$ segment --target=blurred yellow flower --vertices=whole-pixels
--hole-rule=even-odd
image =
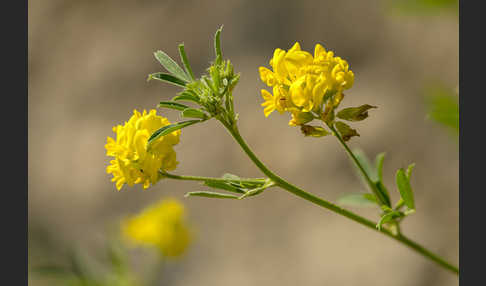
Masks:
[[[181,203],[174,199],[166,199],[146,208],[139,214],[123,220],[121,226],[123,235],[134,245],[154,247],[158,248],[163,256],[170,257],[175,257],[183,254],[191,241],[191,233],[186,221],[186,212],[184,207]]]
[[[266,117],[275,110],[282,112],[287,111],[292,114],[292,119],[289,125],[299,125],[304,124],[310,117],[312,111],[320,115],[323,111],[323,104],[328,100],[332,98],[342,98],[342,92],[352,87],[354,80],[354,75],[347,62],[339,57],[335,57],[333,51],[326,51],[322,45],[316,44],[313,55],[306,51],[302,51],[299,43],[295,43],[291,49],[287,51],[276,49],[270,63],[273,70],[263,67],[259,68],[260,77],[263,82],[273,89],[273,95],[266,90],[262,90],[262,96],[265,101],[262,105],[264,107],[264,113]]]
[[[164,117],[156,115],[156,110],[151,110],[147,113],[145,109],[142,114],[135,109],[132,117],[123,125],[118,125],[112,128],[116,135],[116,140],[107,136],[106,155],[115,157],[105,171],[114,175],[111,181],[116,181],[116,187],[119,191],[126,182],[130,187],[138,183],[143,184],[143,188],[147,189],[151,184],[155,184],[160,178],[159,173],[160,169],[167,171],[175,169],[178,163],[176,160],[176,154],[172,147],[179,143],[180,130],[175,131],[156,140],[152,145],[149,152],[146,147],[148,139],[154,132],[162,127],[170,124],[169,120]]]

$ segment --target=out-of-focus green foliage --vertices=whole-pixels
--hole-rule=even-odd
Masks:
[[[459,101],[458,97],[453,90],[442,85],[435,84],[427,87],[425,91],[425,97],[428,111],[427,116],[435,121],[448,128],[457,136],[459,135]]]
[[[457,0],[391,0],[390,7],[393,11],[397,13],[414,14],[432,14],[436,13],[449,12],[458,13],[459,5],[458,7],[459,1]]]
[[[50,285],[85,286],[109,286],[113,285],[122,286],[141,286],[142,284],[130,269],[125,251],[117,241],[111,241],[108,246],[103,260],[96,259],[86,256],[83,252],[70,250],[64,258],[65,263],[48,263],[38,266],[31,267],[30,274],[39,277],[52,281]],[[100,267],[92,267],[95,265]]]

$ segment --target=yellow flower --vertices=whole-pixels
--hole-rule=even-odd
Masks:
[[[274,96],[266,90],[261,90],[262,97],[266,101],[260,105],[265,106],[264,110],[264,114],[266,118],[267,117],[276,109],[276,104]]]
[[[280,111],[278,112],[283,113],[287,108],[286,94],[285,90],[280,90],[280,86],[275,86],[273,90],[273,95],[267,91],[265,90],[261,90],[262,97],[266,101],[260,105],[265,106],[264,110],[264,113],[267,118],[274,110]]]
[[[280,49],[276,49],[274,52],[274,56],[273,57],[270,61],[270,65],[272,66],[275,76],[279,82],[280,83],[288,83],[289,81],[287,77],[288,77],[288,72],[285,65],[284,58],[286,54],[286,52]]]
[[[147,189],[151,184],[155,184],[160,178],[159,171],[161,169],[166,171],[175,169],[177,165],[176,156],[173,146],[179,143],[180,130],[175,131],[156,140],[152,145],[149,152],[146,147],[148,140],[152,133],[162,127],[170,124],[169,120],[164,117],[156,115],[156,110],[150,110],[148,114],[145,109],[142,114],[135,109],[133,116],[123,125],[118,125],[112,128],[116,135],[116,140],[107,136],[107,144],[105,145],[106,155],[114,157],[114,159],[110,161],[111,165],[106,168],[107,173],[113,174],[112,181],[116,181],[116,187],[119,191],[126,182],[130,187],[138,183],[143,184],[143,188]]]
[[[261,80],[267,84],[269,86],[273,86],[278,83],[276,77],[273,72],[268,69],[264,67],[260,67],[259,69],[260,75]]]
[[[178,201],[174,199],[166,199],[148,207],[138,214],[131,217],[127,218],[121,222],[122,235],[134,246],[138,246],[157,247],[163,256],[170,257],[174,257],[182,255],[191,241],[191,233],[186,221],[186,211],[183,205]]]
[[[281,112],[287,111],[292,114],[292,119],[289,125],[302,125],[305,120],[298,119],[301,114],[310,112],[321,113],[327,100],[333,100],[338,103],[342,97],[342,92],[347,89],[351,88],[354,82],[354,75],[347,62],[339,57],[335,57],[333,51],[326,51],[322,45],[316,44],[313,55],[306,51],[302,51],[299,43],[295,43],[287,52],[280,49],[276,49],[270,62],[273,71],[264,67],[259,68],[260,76],[261,80],[271,87],[273,87],[273,96],[270,92],[262,90],[262,96],[265,102],[261,105],[265,107],[264,113],[267,117],[273,110],[277,110]],[[306,119],[311,117],[306,116]]]

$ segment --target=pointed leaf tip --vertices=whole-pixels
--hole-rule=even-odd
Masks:
[[[336,116],[341,119],[349,121],[361,121],[367,118],[368,116],[368,110],[373,108],[377,108],[378,107],[366,104],[358,107],[345,108],[338,112]]]
[[[187,118],[187,117],[192,118],[198,118],[204,120],[208,119],[209,117],[206,113],[199,109],[189,108],[185,108],[181,114],[181,116]]]
[[[191,80],[191,79],[183,69],[179,67],[179,65],[171,58],[165,53],[160,50],[155,52],[154,53],[155,58],[159,61],[162,66],[174,76],[186,82],[192,81]]]
[[[375,163],[377,176],[379,181],[383,182],[383,164],[386,153],[384,152],[382,152],[377,155],[375,159]]]
[[[413,192],[408,178],[405,173],[405,171],[401,168],[397,171],[396,176],[396,181],[397,187],[400,193],[400,194],[404,201],[406,206],[410,209],[415,209]]]
[[[156,140],[161,137],[178,130],[194,124],[197,123],[201,122],[201,120],[187,120],[189,121],[185,121],[167,125],[159,129],[152,134],[149,138],[147,144],[147,150],[150,149],[151,144]]]
[[[214,41],[215,52],[218,63],[220,63],[222,59],[221,43],[220,38],[221,33],[223,26],[222,26],[216,31]]]
[[[168,83],[178,86],[183,87],[185,87],[186,83],[186,82],[172,75],[166,73],[158,72],[159,73],[155,73],[149,74],[147,81],[154,79]]]
[[[185,109],[189,108],[189,107],[183,104],[182,104],[175,102],[167,101],[163,101],[158,104],[157,107],[162,108],[168,108],[177,110],[182,111]]]

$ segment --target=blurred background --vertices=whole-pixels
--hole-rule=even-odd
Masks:
[[[338,141],[327,137],[318,139],[302,137],[298,128],[289,128],[287,115],[272,114],[268,119],[264,119],[260,89],[266,88],[259,78],[258,66],[267,66],[275,48],[289,49],[296,40],[310,52],[318,42],[348,61],[355,74],[355,83],[342,103],[343,108],[369,103],[377,106],[366,121],[353,124],[361,135],[350,140],[351,148],[359,147],[372,158],[379,152],[386,151],[384,177],[394,202],[400,197],[394,187],[396,169],[416,162],[413,179],[417,212],[403,222],[402,232],[458,265],[458,133],[434,108],[434,99],[442,93],[457,98],[458,74],[458,19],[457,0],[399,1],[265,1],[247,0],[211,1],[113,1],[71,1],[29,1],[29,267],[55,262],[63,263],[64,253],[72,248],[80,249],[84,255],[95,255],[106,243],[106,233],[115,232],[120,219],[161,198],[174,197],[185,203],[197,236],[184,258],[166,265],[162,285],[458,285],[457,277],[392,240],[333,213],[278,189],[271,189],[259,196],[239,201],[182,197],[185,192],[205,189],[196,183],[165,180],[147,190],[125,186],[119,193],[104,170],[109,163],[104,147],[107,136],[113,136],[111,127],[128,120],[133,110],[154,109],[158,102],[172,98],[179,89],[156,81],[146,82],[147,74],[164,70],[152,55],[159,48],[178,60],[177,45],[183,42],[196,75],[200,75],[214,58],[212,38],[218,26],[224,25],[222,36],[223,56],[231,60],[242,77],[234,93],[241,132],[255,152],[276,173],[308,191],[332,201],[347,193],[363,191],[364,187]],[[262,176],[228,134],[215,120],[182,130],[181,143],[175,148],[180,163],[175,174],[219,176],[226,172],[248,177]],[[64,285],[38,275],[30,275],[30,285]],[[374,221],[379,218],[376,209],[350,207]],[[131,251],[134,269],[143,269],[143,254]],[[175,112],[166,109],[163,114],[173,122],[179,119]]]

